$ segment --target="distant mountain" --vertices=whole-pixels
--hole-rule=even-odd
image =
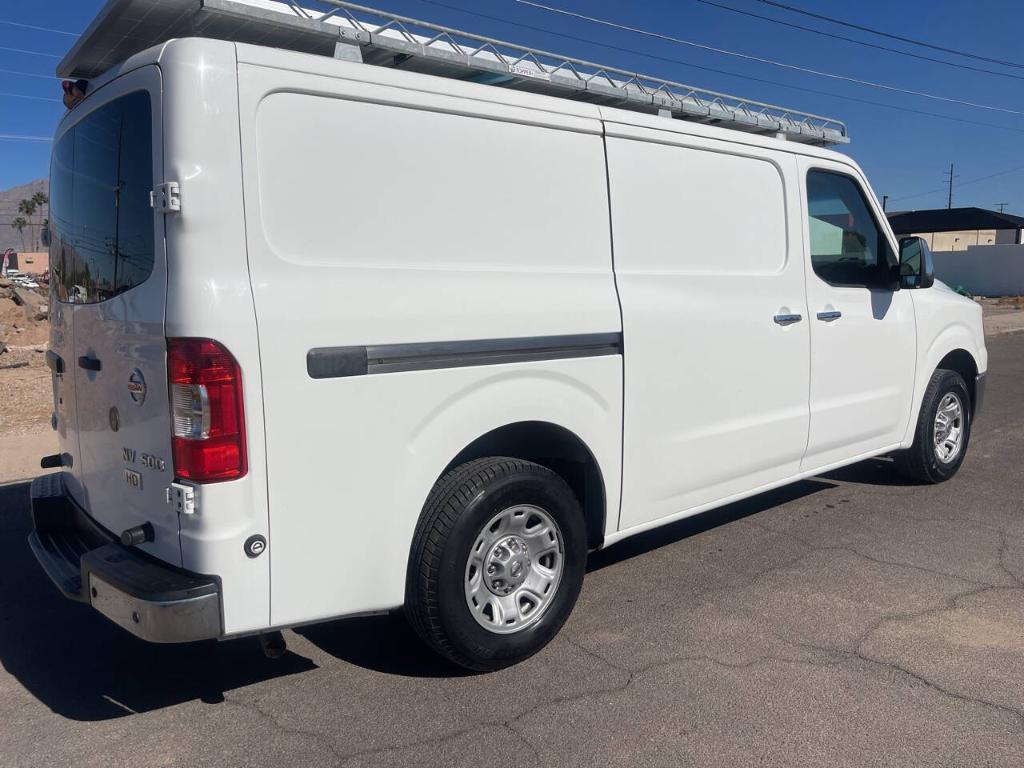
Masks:
[[[0,252],[9,247],[19,251],[25,249],[18,231],[10,226],[11,220],[19,215],[18,210],[18,204],[21,200],[29,198],[36,192],[41,191],[48,194],[48,180],[41,179],[0,192]],[[35,218],[38,221],[49,216],[48,209],[45,205],[41,217],[37,214]],[[29,231],[27,227],[24,232],[26,246],[29,240]]]

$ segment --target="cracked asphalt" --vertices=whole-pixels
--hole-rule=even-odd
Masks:
[[[33,560],[25,541],[29,529],[27,484],[0,487],[0,766],[534,766],[801,766],[1024,765],[1024,361],[1024,334],[990,339],[990,394],[959,477],[935,487],[901,485],[883,460],[869,461],[643,535],[592,556],[580,602],[559,638],[531,661],[493,675],[466,675],[425,652],[399,616],[341,621],[286,633],[290,652],[280,661],[264,660],[255,639],[177,647],[144,645],[83,606],[62,600]]]

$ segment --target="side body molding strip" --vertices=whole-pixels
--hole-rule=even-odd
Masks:
[[[382,345],[313,348],[307,354],[307,371],[310,378],[318,379],[410,371],[601,356],[621,354],[623,349],[622,333],[602,333],[497,339]]]

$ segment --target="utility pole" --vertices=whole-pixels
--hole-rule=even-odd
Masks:
[[[956,177],[954,174],[954,166],[951,162],[948,174],[948,198],[947,209],[952,209],[953,193],[953,182]]]
[[[886,212],[887,204],[887,203],[889,196],[887,195],[883,195],[883,199],[882,204],[883,212]]]
[[[1004,213],[1005,208],[1008,204],[1009,203],[1002,202],[1000,203],[993,204],[1000,209],[999,210],[1000,214]]]

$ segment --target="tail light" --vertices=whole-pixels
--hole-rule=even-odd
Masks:
[[[179,477],[201,483],[223,481],[243,477],[247,471],[246,448],[241,376],[241,370],[232,355],[219,343],[206,339],[167,339],[168,373],[173,431],[173,454],[175,474]]]

